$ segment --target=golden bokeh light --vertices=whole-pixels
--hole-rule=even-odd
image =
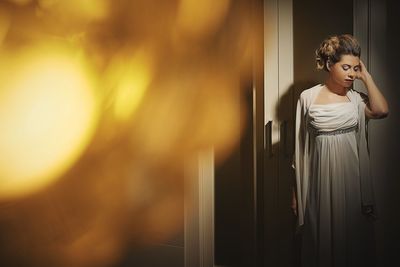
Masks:
[[[20,196],[40,189],[57,179],[64,172],[78,159],[88,144],[94,132],[97,118],[97,110],[96,99],[93,89],[93,79],[85,68],[82,62],[73,59],[73,54],[66,50],[50,46],[31,48],[27,51],[19,51],[1,56],[0,76],[2,81],[0,92],[0,123],[3,129],[0,133],[0,150],[2,155],[0,159],[0,198],[6,198]]]
[[[180,74],[178,79],[167,70],[158,89],[152,91],[150,97],[144,99],[144,107],[138,111],[131,140],[131,148],[139,151],[145,157],[169,160],[172,156],[178,164],[191,153],[207,148],[211,144],[219,152],[219,156],[226,155],[238,140],[241,132],[240,122],[244,119],[239,110],[242,103],[232,91],[238,91],[239,87],[236,78],[231,78],[231,74],[218,65],[211,66],[204,63],[198,63],[196,67],[188,67],[184,70],[176,71]],[[189,132],[182,136],[185,131]]]
[[[11,21],[10,20],[10,16],[5,9],[0,6],[0,46],[5,38],[9,29]]]
[[[90,20],[94,19],[96,20],[105,18],[109,13],[111,1],[109,0],[38,0],[38,7],[43,10],[54,13],[65,18],[72,17],[80,18],[84,18]],[[28,1],[26,0],[17,0],[20,1]]]
[[[209,0],[198,1],[194,0],[181,0],[179,3],[177,18],[177,28],[182,31],[183,34],[189,36],[190,38],[197,39],[206,37],[209,34],[214,33],[218,29],[220,25],[224,20],[229,8],[230,4],[230,0],[221,0],[217,1]]]
[[[196,157],[201,150],[214,148],[216,165],[229,155],[238,144],[245,124],[246,110],[241,85],[252,71],[254,39],[263,37],[251,23],[251,6],[247,0],[232,1],[228,0],[211,1],[177,0],[166,1],[150,0],[9,0],[0,2],[0,265],[10,267],[18,266],[49,267],[103,267],[118,266],[128,250],[148,242],[163,242],[181,231],[184,223],[183,203],[190,192],[184,192],[184,184],[191,183],[184,174],[185,161]]]
[[[29,3],[33,1],[31,0],[7,0],[10,2],[14,3],[14,4],[22,6],[25,5],[29,4]]]
[[[110,88],[111,92],[108,96],[108,100],[113,106],[115,118],[121,121],[126,121],[131,117],[141,101],[152,79],[152,67],[153,63],[151,54],[143,48],[133,52],[132,55],[121,53],[114,56],[105,74],[105,78],[106,88]]]

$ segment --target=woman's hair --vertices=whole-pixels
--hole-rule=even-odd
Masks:
[[[336,63],[340,60],[343,55],[352,55],[360,58],[361,53],[361,49],[359,44],[357,40],[353,36],[349,34],[344,34],[342,35],[334,35],[327,38],[320,44],[319,48],[315,51],[317,68],[319,70],[323,69],[328,71],[327,64],[332,65]]]

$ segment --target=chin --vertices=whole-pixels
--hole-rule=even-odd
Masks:
[[[347,83],[343,85],[344,87],[348,89],[353,87],[353,83],[349,84]]]

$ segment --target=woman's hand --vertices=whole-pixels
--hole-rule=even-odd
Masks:
[[[356,75],[356,79],[360,79],[361,80],[365,83],[368,77],[369,78],[371,76],[362,60],[360,60],[360,69],[357,73]]]
[[[360,59],[360,70],[356,72],[356,78],[362,80],[368,92],[368,102],[365,111],[367,118],[372,119],[380,119],[384,118],[388,115],[389,111],[387,102],[385,98],[380,91],[373,80],[372,76],[370,74],[362,61]]]

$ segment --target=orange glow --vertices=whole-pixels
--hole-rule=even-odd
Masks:
[[[151,81],[153,73],[152,72],[152,61],[150,52],[143,49],[136,50],[131,57],[129,54],[119,54],[114,56],[105,74],[106,87],[112,89],[112,93],[107,101],[112,103],[114,107],[114,115],[117,120],[126,121],[131,117],[141,101]]]
[[[8,1],[16,4],[21,6],[29,4],[32,0],[8,0]]]
[[[82,64],[73,60],[68,52],[57,47],[46,46],[31,49],[27,52],[19,52],[17,56],[12,53],[1,57],[0,76],[2,80],[0,94],[0,125],[5,128],[0,133],[0,150],[2,154],[0,161],[0,198],[20,196],[40,189],[57,179],[64,172],[79,158],[91,138],[95,127],[97,114],[96,105],[92,82]]]
[[[0,6],[0,47],[2,43],[6,36],[10,26],[10,17],[6,10],[4,9]]]
[[[109,14],[110,6],[110,0],[39,0],[38,5],[41,9],[55,13],[61,16],[66,18],[71,17],[77,17],[89,19],[100,19],[104,18]],[[24,1],[30,1],[28,0],[21,0]]]
[[[201,150],[212,147],[218,160],[224,159],[238,144],[244,124],[243,103],[241,87],[243,72],[251,71],[254,30],[250,22],[250,5],[247,0],[196,1],[192,0],[160,1],[138,0],[9,0],[0,2],[0,254],[0,266],[81,267],[108,267],[120,261],[129,246],[150,241],[162,242],[183,229],[184,181],[184,162],[189,158],[195,158]]]
[[[215,32],[219,27],[221,23],[224,19],[227,13],[230,4],[230,0],[221,0],[217,1],[209,0],[198,1],[194,0],[181,0],[179,4],[177,19],[177,27],[183,31],[183,33],[188,35],[193,38],[203,37],[208,34]]]

